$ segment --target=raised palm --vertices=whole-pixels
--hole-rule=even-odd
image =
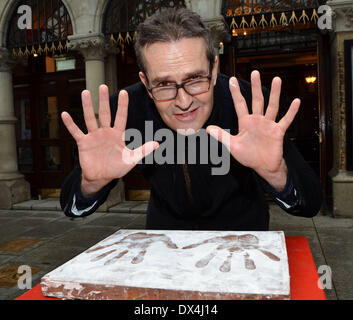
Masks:
[[[233,136],[217,126],[208,126],[207,131],[226,146],[229,150],[232,156],[240,163],[245,166],[253,169],[264,178],[273,173],[277,172],[286,166],[283,157],[283,142],[285,133],[297,114],[300,104],[300,99],[295,99],[284,117],[278,122],[275,121],[278,113],[281,89],[281,78],[274,78],[272,85],[269,102],[265,115],[264,112],[264,100],[259,72],[255,71],[251,75],[252,95],[252,114],[249,114],[248,108],[245,100],[241,93],[238,81],[234,78],[230,78],[230,89],[233,99],[236,112],[238,117],[239,131],[237,135]]]
[[[99,120],[100,126],[97,123],[93,108],[90,92],[86,90],[82,92],[82,101],[85,121],[88,133],[84,134],[77,126],[67,112],[62,113],[62,119],[66,127],[77,143],[79,154],[79,159],[82,172],[82,182],[87,186],[85,194],[89,195],[98,191],[112,180],[125,176],[141,159],[149,154],[158,147],[158,142],[149,142],[134,151],[127,148],[124,139],[128,110],[128,93],[122,90],[119,95],[119,104],[114,126],[111,128],[111,116],[109,100],[109,95],[107,86],[103,85],[100,88]]]

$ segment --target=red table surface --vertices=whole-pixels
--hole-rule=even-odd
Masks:
[[[315,264],[306,237],[286,237],[286,242],[288,257],[290,280],[290,290],[291,300],[327,300],[324,291],[318,287],[319,276],[317,272]],[[56,298],[51,298],[43,296],[40,284],[39,284],[14,300],[61,300]]]

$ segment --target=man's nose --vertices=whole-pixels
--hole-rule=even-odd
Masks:
[[[193,99],[193,97],[186,92],[184,88],[179,88],[176,99],[175,100],[176,106],[183,110],[185,110],[189,109],[192,103]]]

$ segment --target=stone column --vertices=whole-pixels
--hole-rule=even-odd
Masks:
[[[332,62],[332,98],[333,120],[333,151],[334,149],[333,160],[334,166],[330,173],[332,181],[333,215],[337,217],[349,217],[353,218],[353,172],[347,171],[346,158],[347,160],[346,145],[346,120],[345,81],[345,72],[344,41],[347,39],[353,39],[353,1],[328,1],[327,4],[331,7],[333,14],[333,25],[334,31],[331,42]]]
[[[1,143],[0,154],[0,209],[11,209],[13,204],[28,200],[30,199],[30,186],[28,182],[26,182],[23,175],[18,172],[18,165],[16,144],[15,125],[17,121],[14,115],[14,100],[13,93],[12,70],[14,64],[7,49],[5,48],[0,48],[0,139]]]
[[[105,41],[104,36],[100,34],[95,35],[85,36],[73,36],[69,37],[69,49],[79,51],[83,56],[85,60],[86,78],[86,88],[91,92],[92,100],[96,115],[98,114],[99,102],[99,86],[106,83],[105,74],[105,56],[106,58]]]
[[[103,35],[99,34],[98,35],[82,36],[71,36],[69,46],[70,50],[77,50],[85,57],[86,79],[86,87],[91,93],[93,106],[98,119],[99,101],[99,86],[103,84],[116,85],[110,82],[110,78],[115,78],[111,75],[107,80],[106,78],[105,67],[106,69],[105,60],[108,54],[112,52],[113,49],[107,44]],[[124,184],[121,178],[117,185],[111,192],[105,203],[97,211],[106,211],[111,207],[119,203],[125,199]],[[117,89],[109,86],[111,95]]]
[[[227,43],[231,42],[231,35],[227,24],[223,16],[221,11],[222,7],[222,0],[186,0],[186,6],[191,10],[199,14],[201,17],[204,23],[211,31],[213,35],[215,42],[214,46],[217,54],[219,48],[220,42]]]

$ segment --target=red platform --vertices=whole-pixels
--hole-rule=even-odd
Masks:
[[[319,276],[317,272],[315,264],[306,237],[286,237],[286,243],[288,256],[290,279],[290,288],[291,300],[327,300],[324,291],[318,287]],[[58,300],[60,299],[45,297],[42,293],[40,284],[14,300]]]

